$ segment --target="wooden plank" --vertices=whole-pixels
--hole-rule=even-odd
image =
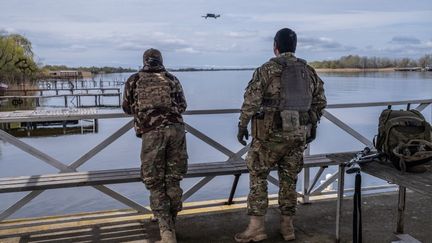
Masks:
[[[390,182],[407,188],[425,195],[432,198],[432,165],[426,165],[427,171],[423,173],[402,173],[392,166],[394,165],[389,162],[376,161],[362,166],[362,171],[371,175]]]
[[[404,243],[421,243],[421,242],[411,236],[412,235],[406,234],[397,234],[396,237],[397,237],[401,240],[399,241],[394,241],[391,243],[395,242]]]

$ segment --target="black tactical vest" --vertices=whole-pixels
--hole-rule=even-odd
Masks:
[[[286,110],[305,111],[309,111],[312,101],[312,93],[311,86],[313,82],[308,72],[305,60],[299,59],[295,60],[279,59],[273,60],[282,66],[282,70],[281,77],[279,108],[281,111]]]

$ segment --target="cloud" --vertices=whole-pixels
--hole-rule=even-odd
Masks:
[[[88,49],[87,46],[78,44],[74,44],[70,46],[67,49],[67,51],[79,52],[83,52],[87,50]]]
[[[243,39],[244,38],[250,38],[258,36],[258,32],[256,31],[231,31],[225,34],[228,37]]]
[[[402,36],[394,36],[390,42],[390,43],[395,44],[420,44],[421,42],[420,40],[414,37]]]
[[[201,52],[191,47],[187,47],[185,48],[181,48],[176,50],[177,52],[184,53],[188,53],[192,54],[199,53]]]
[[[356,49],[355,47],[351,46],[342,45],[342,44],[330,38],[324,37],[299,37],[298,41],[298,45],[297,45],[299,49],[307,51],[320,51],[318,52],[327,51],[339,51],[337,52],[346,51],[352,51]]]
[[[304,31],[318,31],[323,30],[330,31],[347,30],[384,27],[394,25],[412,23],[416,24],[425,22],[425,21],[429,22],[430,17],[432,14],[432,10],[415,10],[413,11],[345,11],[338,13],[309,13],[291,13],[281,12],[260,14],[256,14],[251,18],[251,22],[264,23],[282,23],[286,24],[288,23]],[[245,17],[251,15],[244,15]]]
[[[402,58],[405,57],[417,58],[426,54],[432,53],[432,40],[423,41],[414,37],[393,37],[391,41],[389,41],[390,45],[378,46],[374,45],[370,45],[360,50],[364,54],[372,56],[385,56]]]

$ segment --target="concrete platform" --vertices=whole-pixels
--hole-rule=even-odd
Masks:
[[[116,211],[85,213],[81,214],[30,219],[12,220],[0,222],[0,242],[105,242],[153,242],[159,239],[157,224],[150,220],[151,215],[138,214],[130,210],[116,210]],[[223,200],[217,200],[185,204],[185,209],[179,217],[177,230],[179,242],[234,242],[233,235],[247,226],[247,217],[245,213],[245,198],[238,198],[235,205],[223,206]],[[297,240],[291,242],[302,242],[317,243],[334,242],[335,228],[336,200],[332,199],[320,199],[308,205],[299,205],[298,212],[295,221]],[[393,233],[396,221],[397,193],[388,193],[363,197],[363,242],[391,242],[398,239]],[[407,211],[405,225],[405,233],[409,234],[422,242],[428,243],[432,242],[432,220],[431,199],[410,191],[407,196]],[[279,216],[276,199],[272,198],[271,202],[273,206],[269,209],[267,217],[267,230],[270,238],[264,242],[284,242],[279,233]],[[342,226],[342,242],[351,242],[351,235],[352,199],[344,199]]]

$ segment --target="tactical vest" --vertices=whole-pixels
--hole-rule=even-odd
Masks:
[[[309,111],[312,101],[312,92],[311,88],[312,80],[308,72],[305,60],[301,59],[297,59],[297,61],[290,60],[284,59],[274,59],[278,64],[282,65],[282,71],[280,81],[280,93],[279,110]]]
[[[276,58],[272,60],[282,66],[282,71],[279,78],[275,78],[270,82],[280,81],[280,94],[279,98],[269,98],[264,96],[263,101],[264,113],[261,117],[255,116],[253,127],[255,128],[255,137],[265,140],[272,131],[280,131],[287,132],[289,137],[296,133],[303,134],[302,129],[312,122],[308,113],[311,107],[312,99],[312,87],[313,81],[307,69],[306,61],[302,59],[289,60],[289,59]]]
[[[172,105],[171,94],[171,80],[167,77],[165,72],[138,72],[139,78],[136,83],[135,93],[136,92],[135,98],[137,98],[136,102],[137,108],[141,111],[152,109],[170,109]]]

